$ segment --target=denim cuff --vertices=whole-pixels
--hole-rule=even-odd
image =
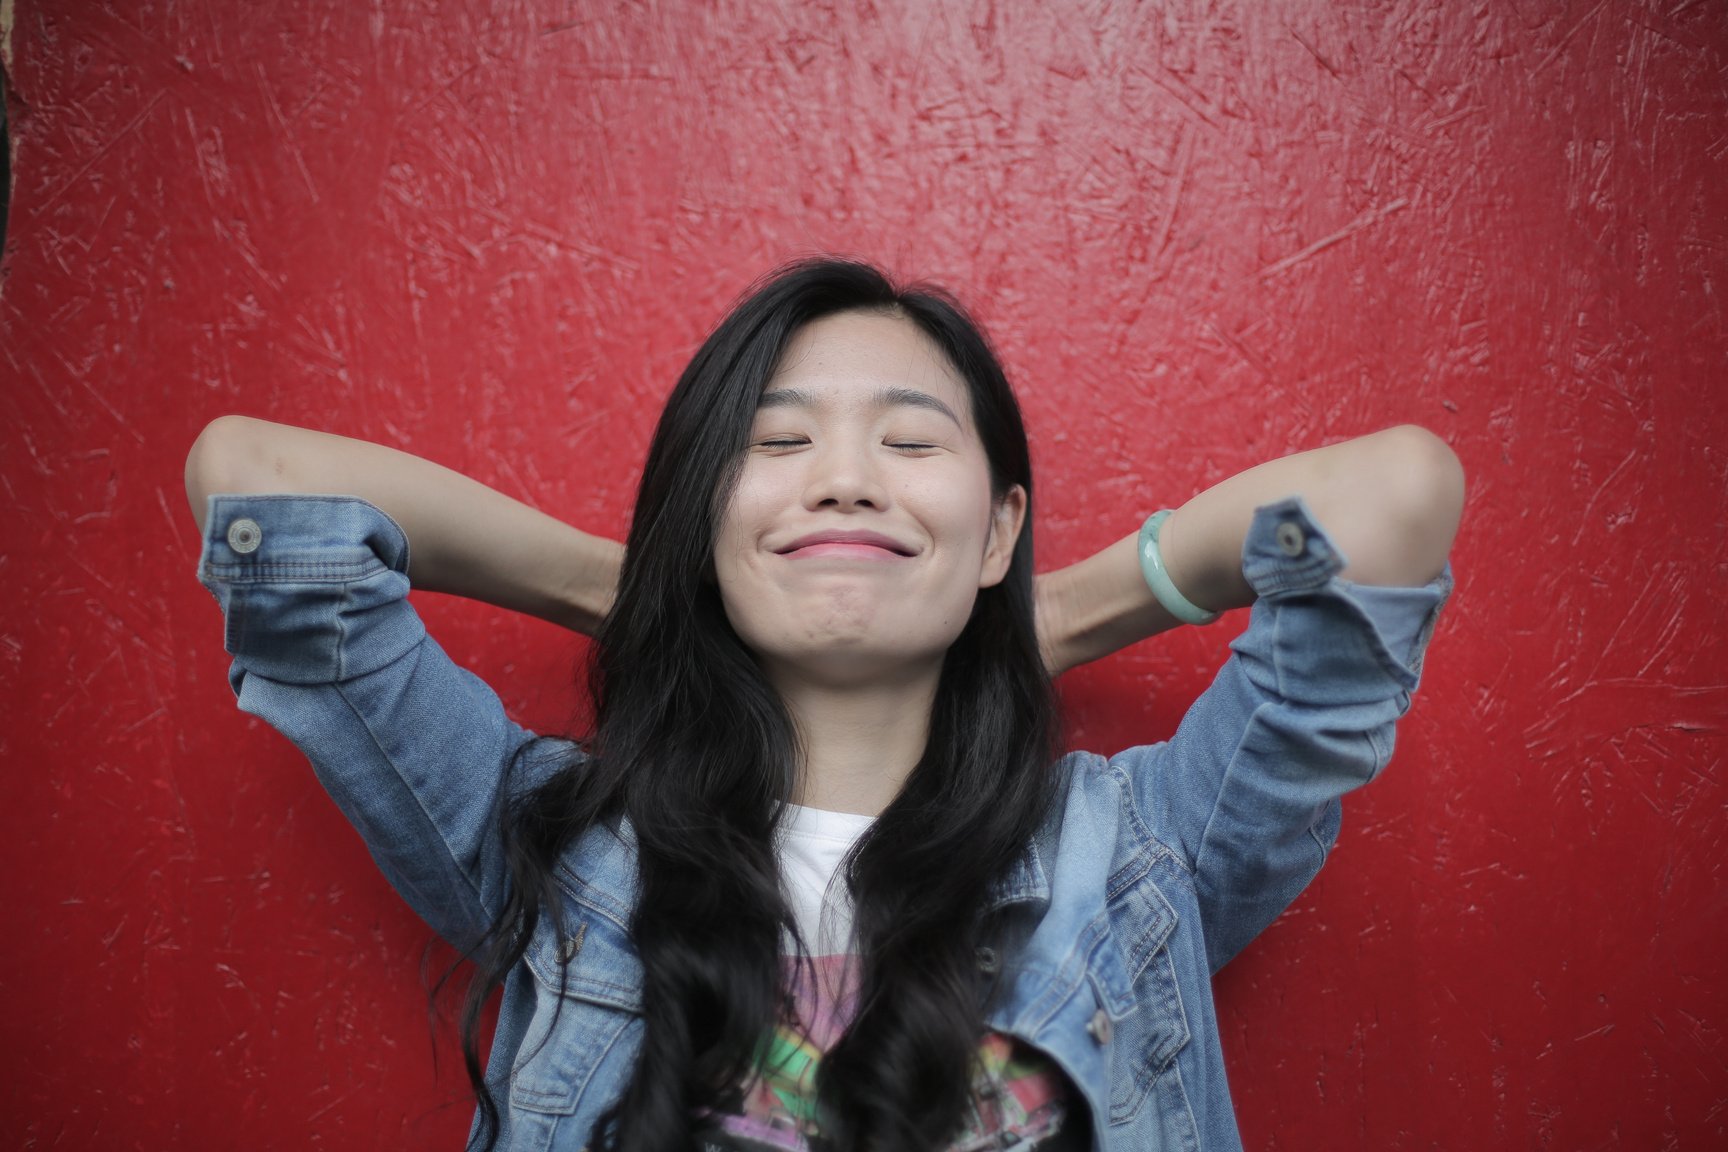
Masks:
[[[1294,496],[1257,508],[1243,547],[1243,574],[1259,598],[1322,587],[1347,564],[1347,559],[1316,521],[1302,497]]]
[[[1298,495],[1258,508],[1244,543],[1243,575],[1261,600],[1269,605],[1316,596],[1334,603],[1335,610],[1322,615],[1350,620],[1377,663],[1407,690],[1416,687],[1424,656],[1440,611],[1450,595],[1454,582],[1450,563],[1434,580],[1422,586],[1392,587],[1360,584],[1336,577],[1349,561]],[[1319,643],[1318,618],[1311,620],[1303,618],[1287,620],[1279,633],[1287,659],[1289,645]]]
[[[205,533],[198,577],[207,586],[216,581],[259,581],[276,579],[347,580],[369,575],[381,566],[406,574],[409,562],[409,541],[400,526],[377,507],[356,496],[276,494],[258,495],[209,494],[206,501]]]
[[[407,603],[408,539],[399,524],[359,497],[324,495],[211,495],[207,499],[205,531],[197,578],[212,593],[226,616],[225,647],[235,658],[236,669],[282,682],[303,684],[336,682],[374,671],[396,660],[424,637],[424,627]]]

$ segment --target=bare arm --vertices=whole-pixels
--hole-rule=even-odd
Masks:
[[[613,602],[623,545],[576,529],[447,468],[382,445],[246,417],[224,416],[207,425],[189,452],[185,476],[188,498],[201,532],[207,494],[288,492],[359,495],[398,520],[412,543],[410,579],[419,587],[466,596],[592,634]],[[1363,584],[1424,584],[1442,568],[1462,511],[1463,475],[1457,459],[1441,440],[1417,426],[1400,427],[1259,465],[1204,491],[1177,510],[1161,529],[1162,554],[1177,586],[1200,607],[1219,610],[1247,605],[1254,598],[1241,572],[1241,545],[1256,506],[1299,493],[1351,561],[1342,576]],[[1038,629],[1053,674],[1096,659],[1178,624],[1154,599],[1140,574],[1136,531],[1077,564],[1036,578]]]
[[[399,522],[410,541],[410,579],[416,587],[465,596],[545,619],[591,635],[611,605],[623,554],[622,544],[582,532],[445,467],[394,449],[346,437],[239,416],[224,416],[208,424],[192,446],[184,470],[187,495],[201,533],[208,494],[286,493],[354,495],[363,498]]]
[[[1442,440],[1418,426],[1406,425],[1261,464],[1209,488],[1178,508],[1160,529],[1160,549],[1173,582],[1190,601],[1208,610],[1244,607],[1255,598],[1242,573],[1242,548],[1255,508],[1291,495],[1300,495],[1349,561],[1340,577],[1359,583],[1392,586],[1425,584],[1441,573],[1462,513],[1465,480],[1457,458]],[[1101,657],[1178,624],[1156,601],[1140,573],[1136,531],[1083,561],[1037,578],[1036,593],[1040,637],[1053,674]]]

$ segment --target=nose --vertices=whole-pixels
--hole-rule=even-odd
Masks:
[[[804,502],[808,509],[829,509],[848,510],[859,509],[884,510],[888,505],[888,494],[877,465],[867,445],[829,441],[808,454],[810,465],[806,478]]]

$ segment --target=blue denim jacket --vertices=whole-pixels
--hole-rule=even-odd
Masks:
[[[1451,588],[1450,568],[1426,588],[1371,588],[1337,579],[1344,560],[1298,498],[1260,508],[1244,544],[1244,572],[1259,598],[1227,661],[1168,742],[1131,748],[1109,758],[1077,751],[1060,760],[1061,799],[1017,866],[996,886],[993,902],[1010,907],[1008,947],[979,961],[999,982],[987,1024],[1041,1048],[1070,1076],[1089,1104],[1097,1150],[1239,1149],[1209,978],[1277,916],[1314,876],[1338,835],[1341,795],[1373,778],[1387,762],[1439,610]],[[211,495],[199,577],[224,609],[231,682],[241,709],[262,718],[299,745],[392,884],[435,931],[464,948],[480,936],[500,903],[506,875],[491,818],[506,763],[534,735],[508,719],[494,691],[443,653],[407,600],[408,541],[397,523],[357,497]],[[636,882],[633,834],[625,825],[595,828],[573,845],[559,868],[566,946],[545,915],[523,961],[507,980],[486,1076],[503,1112],[502,1149],[581,1149],[632,1073],[641,1037],[641,967],[628,933]],[[549,759],[534,757],[508,787],[531,787]]]

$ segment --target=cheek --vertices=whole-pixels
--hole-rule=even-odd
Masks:
[[[929,503],[932,526],[943,540],[948,541],[950,548],[971,557],[981,556],[991,530],[993,506],[987,477],[981,478],[969,475],[962,478],[951,478],[948,484],[938,491]]]
[[[759,650],[764,640],[764,629],[770,622],[762,618],[763,589],[740,553],[726,548],[724,539],[716,550],[714,569],[723,613],[735,633],[751,650]]]
[[[721,517],[716,537],[714,563],[717,574],[736,569],[746,558],[753,541],[759,533],[759,527],[766,502],[760,483],[752,483],[748,470],[739,480],[730,500]]]
[[[723,533],[714,550],[713,571],[724,612],[737,631],[744,635],[751,608],[763,599],[760,577],[752,568],[748,551],[740,540],[730,539]]]
[[[723,517],[713,551],[713,572],[726,616],[741,636],[747,638],[759,630],[761,606],[768,592],[757,551],[757,543],[761,535],[760,509],[749,499],[749,493],[740,488]]]
[[[767,474],[751,460],[741,470],[721,519],[720,534],[736,541],[744,539],[765,529],[776,510],[784,508],[788,500],[796,497],[790,490],[790,476]]]

